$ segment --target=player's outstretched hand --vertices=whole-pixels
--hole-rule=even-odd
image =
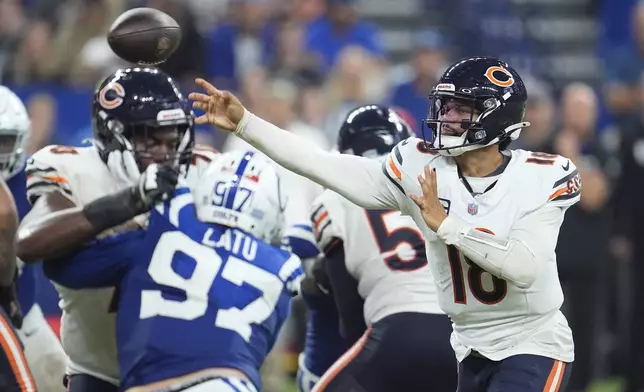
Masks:
[[[204,79],[198,78],[194,81],[208,94],[194,92],[189,94],[189,99],[193,101],[193,108],[206,112],[195,119],[196,124],[211,124],[228,131],[235,131],[236,127],[243,116],[245,109],[239,100],[234,95],[227,91],[220,91]]]
[[[437,177],[435,169],[430,169],[429,166],[425,166],[424,175],[419,175],[418,180],[421,187],[422,195],[418,196],[411,194],[410,197],[420,209],[424,220],[428,227],[435,232],[437,231],[441,224],[448,216],[438,198],[437,183]]]
[[[143,204],[149,208],[154,204],[166,199],[168,194],[172,193],[177,185],[179,173],[176,168],[166,165],[150,164],[142,175],[136,188],[139,197]]]

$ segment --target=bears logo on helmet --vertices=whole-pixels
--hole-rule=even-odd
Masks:
[[[114,82],[108,84],[100,90],[99,95],[99,102],[102,107],[109,110],[114,109],[120,106],[123,102],[123,98],[125,95],[125,91],[122,85],[118,82]]]

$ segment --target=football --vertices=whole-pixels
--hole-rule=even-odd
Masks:
[[[134,8],[123,13],[112,23],[107,36],[108,44],[116,55],[126,61],[138,64],[153,65],[165,62],[181,43],[181,30],[177,22],[170,16],[158,10],[150,8]]]

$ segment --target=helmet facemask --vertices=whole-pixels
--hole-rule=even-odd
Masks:
[[[0,173],[2,174],[2,178],[6,180],[12,176],[19,169],[24,158],[24,148],[27,140],[26,137],[26,133],[16,130],[0,130]]]
[[[515,124],[490,134],[490,125],[497,122],[490,120],[498,116],[498,112],[505,104],[502,98],[497,98],[495,94],[485,95],[475,95],[467,92],[443,91],[438,90],[433,92],[429,97],[430,101],[428,117],[423,124],[423,137],[428,145],[428,151],[434,151],[446,156],[457,156],[466,152],[496,144],[509,137],[513,140],[519,136],[520,129],[530,124],[523,122]],[[459,118],[453,119],[445,119],[448,113],[453,110],[460,112]],[[432,133],[431,143],[427,143],[425,135],[425,123]]]
[[[107,131],[103,133],[111,137],[103,138],[103,142],[98,142],[100,149],[106,153],[110,151],[132,151],[140,171],[143,172],[150,163],[168,164],[180,170],[185,174],[192,160],[192,150],[194,143],[194,133],[192,117],[169,121],[153,121],[130,124],[126,126],[118,120],[112,119],[103,122]],[[167,151],[162,151],[164,146]]]

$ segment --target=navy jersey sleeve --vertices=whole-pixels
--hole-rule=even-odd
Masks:
[[[127,271],[132,259],[143,246],[145,231],[137,230],[124,233],[94,241],[72,256],[43,264],[44,272],[49,279],[63,286],[74,289],[109,287],[117,286]]]

